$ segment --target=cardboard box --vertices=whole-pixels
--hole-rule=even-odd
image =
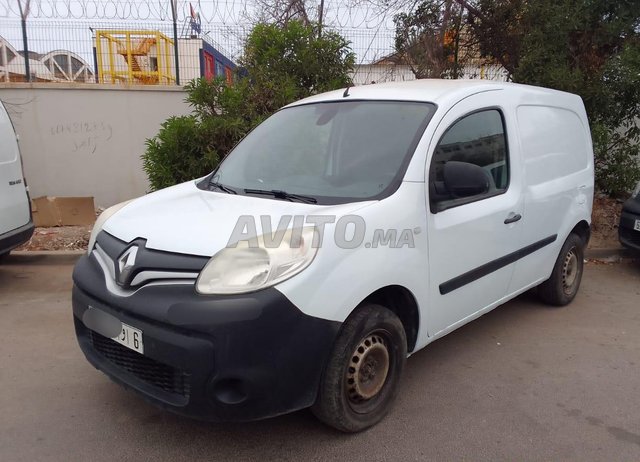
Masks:
[[[95,222],[96,216],[93,197],[58,197],[42,196],[32,200],[32,204],[33,220],[36,227],[72,226],[79,225],[91,225]]]

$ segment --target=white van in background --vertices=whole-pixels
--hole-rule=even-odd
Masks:
[[[3,104],[0,101],[0,260],[14,248],[29,240],[33,233],[34,227],[31,216],[30,202],[27,185],[24,178],[20,153],[15,132],[11,121]]]

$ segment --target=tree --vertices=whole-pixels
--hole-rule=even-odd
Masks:
[[[279,26],[283,26],[287,24],[291,21],[299,21],[308,26],[312,24],[313,15],[309,13],[308,0],[256,0],[258,22],[275,24]]]
[[[627,193],[640,178],[639,146],[640,132],[637,125],[640,111],[640,8],[637,1],[612,2],[603,0],[538,0],[528,4],[522,19],[523,30],[527,33],[520,38],[520,56],[513,74],[513,81],[559,89],[578,94],[583,98],[591,124],[596,158],[597,185],[601,190],[615,195]]]
[[[396,26],[395,48],[403,62],[407,64],[417,78],[459,78],[466,57],[461,54],[461,44],[464,9],[452,0],[436,1],[428,0],[420,3],[412,13],[400,13],[393,18]]]
[[[257,85],[270,87],[275,82],[282,86],[290,86],[286,93],[293,93],[292,97],[297,99],[321,92],[346,86],[351,82],[349,75],[355,63],[355,56],[349,47],[349,43],[337,33],[328,31],[318,38],[313,26],[308,26],[298,21],[292,21],[283,27],[271,24],[260,24],[255,27],[247,40],[241,62]]]
[[[257,24],[246,40],[242,57],[239,61],[242,72],[237,75],[233,85],[227,85],[224,79],[208,80],[202,77],[186,84],[187,101],[193,109],[192,114],[167,120],[162,126],[157,136],[146,141],[147,148],[141,159],[153,191],[205,175],[213,170],[229,151],[253,128],[280,108],[299,99],[318,93],[347,86],[350,82],[350,74],[355,62],[355,56],[344,38],[334,32],[325,32],[319,38],[315,26],[292,20],[281,26],[274,24]]]
[[[461,47],[481,58],[490,58],[503,66],[513,81],[557,89],[578,94],[583,98],[591,124],[596,160],[596,177],[598,189],[615,195],[627,192],[640,177],[640,130],[638,126],[640,114],[640,5],[638,0],[626,0],[614,2],[607,0],[452,0],[463,9],[463,26],[473,38],[467,42],[462,42]],[[446,28],[445,20],[448,2],[440,0],[424,0],[416,9],[402,17],[403,28],[410,31],[418,31],[417,36],[424,32],[438,44],[442,43],[437,32]],[[422,51],[423,58],[434,74],[442,74],[439,62],[428,63],[429,52]],[[405,42],[396,40],[398,52],[406,52]],[[434,49],[429,44],[424,50]],[[421,70],[419,76],[426,75]]]
[[[512,76],[519,65],[519,60],[521,56],[521,41],[527,32],[523,26],[523,20],[527,13],[528,0],[480,0],[476,3],[465,0],[454,0],[467,11],[466,22],[478,45],[478,55],[483,58],[488,58],[497,62]]]

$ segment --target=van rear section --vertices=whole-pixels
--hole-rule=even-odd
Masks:
[[[594,162],[589,127],[583,103],[577,96],[559,92],[551,92],[547,94],[537,94],[528,101],[518,106],[516,112],[522,159],[525,167],[524,188],[523,238],[525,242],[536,242],[556,236],[555,243],[530,255],[517,265],[512,281],[513,287],[522,287],[532,280],[546,280],[551,273],[554,261],[563,243],[572,232],[578,234],[587,246],[590,233],[590,220],[594,190]]]
[[[22,166],[20,153],[15,132],[12,124],[4,105],[0,102],[0,257],[5,255],[14,248],[29,240],[33,233],[34,227],[31,216],[30,200]]]

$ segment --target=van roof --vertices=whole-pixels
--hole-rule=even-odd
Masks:
[[[384,100],[417,101],[431,102],[436,104],[445,102],[458,101],[470,95],[482,92],[508,89],[517,89],[526,95],[543,95],[547,96],[554,95],[567,97],[572,94],[550,89],[507,82],[501,82],[486,80],[450,79],[421,79],[405,82],[392,82],[349,87],[349,99],[362,100]],[[291,104],[290,106],[319,102],[345,100],[344,94],[345,88],[338,90],[332,91],[309,97]]]

